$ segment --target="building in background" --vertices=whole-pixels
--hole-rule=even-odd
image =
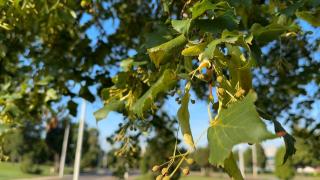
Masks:
[[[269,146],[264,148],[265,154],[267,158],[266,163],[265,171],[269,172],[273,172],[275,169],[275,156],[277,149],[275,146]]]

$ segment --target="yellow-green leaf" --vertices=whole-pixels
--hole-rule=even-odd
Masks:
[[[205,48],[207,44],[205,41],[204,43],[202,43],[188,47],[184,49],[181,53],[183,56],[197,56],[204,51]]]
[[[190,120],[190,116],[188,108],[189,101],[190,97],[189,90],[186,90],[185,94],[182,99],[181,101],[181,105],[178,111],[177,115],[182,133],[185,143],[189,145],[190,147],[194,149],[195,147],[193,139],[189,120]]]
[[[159,67],[159,65],[164,63],[171,59],[173,59],[175,55],[175,52],[179,50],[181,47],[185,45],[187,41],[183,34],[165,43],[155,47],[148,49],[148,53],[150,58],[154,64],[158,67]]]

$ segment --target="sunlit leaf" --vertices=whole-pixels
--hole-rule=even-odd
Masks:
[[[181,53],[183,56],[197,56],[201,53],[202,53],[205,48],[207,44],[205,41],[204,43],[202,43],[188,47],[184,49]]]
[[[44,77],[42,77],[44,78],[39,81],[35,83],[38,85],[44,86],[49,84],[48,83],[52,81],[53,79],[54,81],[54,77],[49,75]]]
[[[173,28],[180,33],[185,35],[186,36],[188,35],[192,20],[193,19],[187,19],[185,20],[173,20],[171,21],[172,25]]]
[[[183,34],[165,43],[155,47],[148,49],[149,56],[153,63],[158,67],[159,67],[159,65],[164,63],[169,60],[173,60],[174,55],[175,53],[173,52],[177,52],[182,46],[186,44],[186,39]]]
[[[193,6],[192,11],[192,18],[194,19],[201,15],[208,10],[216,8],[216,5],[212,3],[208,0],[203,0],[198,2]]]
[[[120,64],[120,67],[125,71],[127,71],[131,69],[132,67],[137,66],[143,65],[149,63],[146,61],[142,61],[138,62],[133,60],[135,59],[129,58],[128,59],[122,60]]]
[[[121,101],[113,101],[106,103],[102,108],[95,112],[94,111],[94,115],[97,121],[99,121],[105,118],[107,118],[107,117],[109,113],[109,112],[114,111],[121,111],[124,107],[124,103]]]
[[[254,92],[250,91],[247,96],[240,101],[238,101],[232,104],[226,109],[220,109],[214,121],[211,126],[208,130],[208,139],[210,151],[209,163],[223,167],[224,161],[229,155],[234,145],[241,143],[257,143],[267,139],[277,137],[271,133],[267,130],[266,126],[262,121],[258,114],[254,104],[257,98],[256,94]]]
[[[181,105],[177,113],[177,115],[182,133],[185,143],[189,145],[190,147],[194,149],[195,147],[191,130],[190,125],[190,116],[188,106],[190,98],[189,90],[187,90],[181,101]]]
[[[58,97],[56,90],[55,90],[51,88],[46,91],[45,102],[47,102],[51,100],[55,100],[59,98]]]

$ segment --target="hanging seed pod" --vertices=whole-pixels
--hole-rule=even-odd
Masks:
[[[163,168],[161,171],[162,176],[163,175],[166,175],[168,172],[168,168]]]
[[[153,165],[152,171],[155,172],[159,170],[160,168],[160,166],[156,165],[154,167]]]
[[[162,180],[162,175],[158,175],[156,178],[156,180]]]
[[[188,165],[189,164],[190,165],[194,163],[194,160],[192,158],[188,158],[186,161]]]
[[[223,77],[222,76],[218,76],[216,80],[217,80],[218,83],[222,83],[223,79]]]
[[[222,88],[218,88],[218,91],[219,95],[223,96],[225,92],[226,91]]]
[[[237,98],[240,98],[242,96],[241,92],[237,91],[235,94],[236,99]]]
[[[163,177],[163,179],[161,180],[170,180],[170,176],[167,176]]]
[[[183,169],[182,172],[184,175],[189,175],[190,171],[188,167],[187,167]]]
[[[235,97],[238,98],[239,98],[245,94],[245,90],[244,90],[241,88],[235,93]]]

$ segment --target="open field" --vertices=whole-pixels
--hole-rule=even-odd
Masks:
[[[16,163],[12,163],[0,162],[0,180],[24,179],[29,179],[44,180],[42,179],[51,180],[58,180],[59,178],[54,174],[50,174],[50,170],[51,166],[45,165],[41,165],[40,168],[42,170],[42,174],[36,175],[23,173],[20,169],[20,165]],[[201,176],[199,172],[191,172],[189,176],[182,176],[181,180],[231,180],[226,174],[220,173],[211,173],[210,177]],[[109,175],[87,174],[82,174],[79,179],[94,180],[114,180],[117,179]],[[246,180],[276,180],[277,178],[272,174],[259,174],[258,177],[254,178],[250,175],[247,175]],[[294,180],[320,180],[320,176],[314,177],[297,175]],[[128,179],[133,180],[150,180],[152,179],[150,175],[141,175],[139,176],[132,176]],[[68,175],[63,178],[63,180],[71,180],[73,175]],[[65,171],[70,174],[71,173],[71,169],[69,166]]]
[[[20,168],[20,164],[16,163],[0,162],[0,180],[7,180],[25,178],[33,178],[47,176],[51,176],[55,174],[50,174],[50,170],[51,166],[46,165],[42,165],[38,167],[42,170],[42,173],[37,175],[38,174],[29,174],[22,172]],[[65,171],[66,172],[70,172],[70,168],[66,168]]]

